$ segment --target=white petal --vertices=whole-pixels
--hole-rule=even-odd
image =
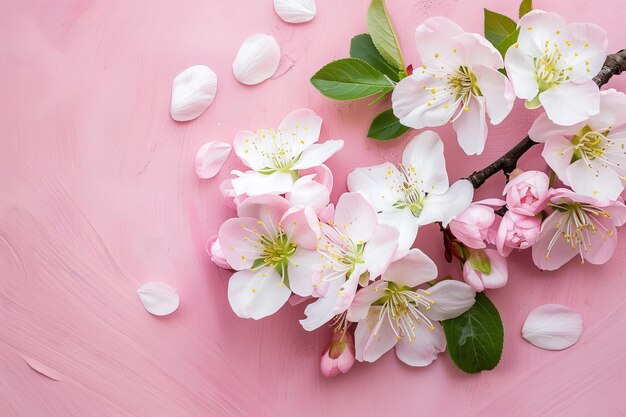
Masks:
[[[368,316],[363,320],[359,321],[354,334],[355,342],[356,359],[360,361],[373,362],[380,358],[381,356],[395,346],[397,342],[397,337],[392,328],[386,316],[379,320],[380,307],[371,307]]]
[[[376,213],[370,202],[361,193],[343,193],[339,199],[335,211],[335,218],[334,223],[340,232],[347,235],[356,243],[363,243],[369,241],[374,235],[377,229],[378,222]]]
[[[330,192],[327,187],[314,180],[315,175],[307,175],[296,180],[293,185],[292,191],[286,194],[285,198],[293,205],[295,205],[312,208],[317,214],[328,205],[330,200]]]
[[[317,243],[321,233],[319,220],[311,207],[296,206],[291,208],[285,212],[281,221],[281,226],[288,238],[299,246],[308,249],[315,249]]]
[[[139,297],[145,309],[150,313],[157,316],[164,316],[172,313],[179,307],[179,296],[176,292],[176,290],[167,284],[160,282],[153,282],[142,285],[137,291]]]
[[[550,167],[563,182],[567,185],[570,185],[567,180],[566,171],[572,159],[573,153],[573,147],[571,142],[563,137],[555,136],[546,141],[544,148],[542,152],[542,156]]]
[[[487,138],[488,130],[485,115],[486,112],[485,97],[474,97],[469,101],[468,106],[461,110],[461,114],[453,123],[453,127],[457,134],[457,138],[460,146],[467,155],[480,155],[484,149],[485,143]]]
[[[172,95],[170,113],[172,118],[177,121],[187,121],[192,120],[200,116],[211,104],[215,97],[217,89],[217,76],[209,67],[202,65],[195,65],[183,71],[173,80],[172,89]]]
[[[306,149],[312,144],[318,141],[323,120],[323,119],[310,109],[302,108],[289,113],[282,121],[278,129],[284,133],[290,134],[302,145],[302,149]]]
[[[592,197],[595,199],[602,201],[616,200],[620,195],[624,189],[620,176],[609,167],[598,161],[592,161],[588,164],[582,159],[571,164],[566,170],[566,176],[570,185],[575,192]]]
[[[496,70],[504,66],[502,56],[498,50],[486,39],[482,36],[476,33],[465,32],[457,37],[465,46],[469,60],[472,64],[472,72],[476,66],[476,65],[485,66],[491,69]]]
[[[275,172],[266,175],[255,171],[239,172],[241,171],[231,171],[232,174],[237,175],[237,178],[232,179],[232,185],[237,195],[246,194],[252,196],[266,194],[282,194],[291,191],[293,184],[293,178],[290,173],[282,172]]]
[[[321,297],[306,307],[304,312],[307,317],[299,321],[305,330],[312,331],[322,326],[338,313],[337,306],[340,295],[340,289],[344,283],[342,278],[337,278],[328,282],[328,288],[326,292],[326,296]]]
[[[264,34],[256,34],[246,39],[239,49],[232,66],[235,78],[240,82],[247,85],[252,85],[260,83],[274,75],[278,67],[281,55],[279,46],[276,41],[272,36]]]
[[[537,81],[537,77],[533,58],[523,53],[520,48],[514,47],[510,47],[507,52],[505,58],[505,65],[507,73],[513,85],[516,96],[523,99],[530,100],[534,99],[537,95],[539,91],[539,87]]]
[[[291,256],[288,268],[289,282],[291,290],[296,294],[303,297],[310,296],[313,290],[313,276],[321,271],[321,264],[320,255],[315,251],[298,248],[295,253]]]
[[[405,168],[412,171],[412,175],[416,177],[416,182],[421,185],[424,192],[431,193],[444,193],[448,188],[449,183],[445,163],[443,143],[437,133],[433,131],[424,131],[412,139],[407,145],[403,153],[402,162]]]
[[[566,28],[566,24],[563,18],[557,14],[552,12],[546,12],[539,10],[534,10],[521,18],[518,24],[520,31],[518,38],[519,49],[525,53],[533,57],[539,57],[542,53],[545,47],[547,41],[551,44],[559,41],[558,37],[563,37],[563,42],[567,39]]]
[[[573,82],[582,82],[590,80],[599,72],[603,65],[607,54],[607,49],[608,41],[606,32],[600,27],[596,25],[588,23],[574,23],[567,26],[568,38],[569,43],[567,50],[569,53],[566,59],[572,69],[569,74]]]
[[[366,318],[367,315],[372,303],[383,297],[385,294],[385,289],[388,285],[388,283],[384,281],[377,281],[368,285],[357,292],[347,312],[347,317],[349,321],[356,322],[360,321]]]
[[[401,286],[414,287],[437,278],[437,267],[433,261],[424,253],[420,250],[415,248],[410,250],[406,256],[392,263],[382,275],[384,280],[393,282]]]
[[[451,20],[444,17],[435,16],[427,19],[416,29],[415,36],[416,44],[421,63],[426,65],[432,70],[439,70],[439,68],[450,70],[454,70],[466,64],[467,56],[465,45],[458,37],[464,34],[463,29]]]
[[[245,270],[237,272],[230,278],[228,286],[228,298],[232,309],[240,318],[251,318],[257,320],[273,314],[281,308],[289,298],[291,292],[287,286],[283,284],[280,277],[274,268],[262,268],[254,272],[250,270]]]
[[[430,296],[435,302],[432,304],[430,309],[426,311],[427,316],[433,320],[447,320],[458,316],[462,314],[472,307],[475,301],[475,291],[468,285],[459,281],[447,279],[440,282],[428,289]]]
[[[472,70],[477,78],[478,84],[481,91],[486,100],[486,110],[489,115],[491,124],[496,125],[502,122],[508,115],[511,111],[513,107],[515,99],[515,94],[512,86],[508,79],[503,74],[498,71],[488,67],[480,65],[474,65]]]
[[[407,336],[401,338],[398,342],[395,349],[396,355],[400,360],[410,366],[423,367],[428,365],[436,359],[439,353],[445,351],[446,345],[445,335],[439,323],[433,322],[434,329],[431,329],[423,323],[420,323],[416,326],[415,333],[416,338],[411,342]]]
[[[546,113],[543,113],[537,117],[528,133],[529,137],[534,141],[540,143],[545,143],[549,138],[567,136],[576,134],[581,130],[585,123],[578,124],[570,126],[561,126],[554,123],[547,117]]]
[[[453,219],[469,206],[472,200],[474,191],[472,184],[467,180],[459,180],[451,185],[449,189],[443,194],[429,194],[424,201],[424,206],[419,218],[420,225],[428,224],[439,221],[445,226]]]
[[[409,208],[400,209],[396,208],[390,208],[379,213],[378,216],[379,223],[395,227],[399,232],[398,249],[404,251],[408,250],[414,243],[418,233],[419,221],[412,213]]]
[[[398,240],[399,232],[395,227],[379,224],[373,237],[365,246],[363,257],[367,270],[370,275],[370,279],[373,280],[379,276],[384,272],[391,262],[398,249]]]
[[[522,328],[522,334],[525,339],[537,347],[549,350],[560,350],[565,349],[575,344],[579,339],[583,330],[583,323],[581,315],[573,309],[562,305],[554,304],[547,304],[534,309],[528,316]]]
[[[593,81],[589,81],[582,84],[577,84],[570,82],[555,86],[543,92],[539,95],[539,99],[545,110],[547,115],[554,123],[565,126],[569,126],[583,121],[590,117],[599,113],[600,97],[598,86]]]
[[[381,210],[390,209],[396,201],[403,196],[395,188],[391,186],[393,179],[402,178],[395,165],[387,162],[382,164],[374,166],[362,168],[357,168],[348,175],[347,181],[348,189],[352,192],[360,192],[368,196],[369,199],[377,210]]]
[[[228,158],[231,152],[231,145],[218,141],[211,141],[201,146],[196,154],[195,167],[196,173],[200,178],[207,179],[214,177],[221,169],[223,165]]]
[[[427,74],[421,74],[419,67],[413,74],[401,80],[396,86],[392,94],[392,105],[394,114],[403,125],[416,129],[440,126],[448,122],[457,108],[454,95],[446,92],[447,82]]]
[[[286,22],[291,23],[303,23],[312,20],[317,13],[315,0],[274,0],[274,9],[280,18]]]
[[[303,151],[298,160],[292,167],[294,169],[307,169],[322,165],[327,159],[343,148],[344,144],[344,140],[328,140],[320,144],[313,144]]]

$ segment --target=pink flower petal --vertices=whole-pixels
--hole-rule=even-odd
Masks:
[[[195,166],[195,171],[199,178],[208,179],[214,177],[220,171],[231,152],[231,145],[218,141],[210,141],[200,147],[196,155]]]
[[[579,339],[583,330],[583,323],[581,315],[573,309],[562,305],[554,304],[547,304],[534,309],[528,316],[522,328],[522,334],[525,339],[535,346],[543,349],[552,350],[560,350],[565,349],[575,344]]]
[[[139,297],[145,309],[150,313],[157,316],[162,316],[169,315],[177,309],[179,305],[179,296],[176,292],[176,290],[167,284],[160,282],[153,282],[142,285],[137,291]]]

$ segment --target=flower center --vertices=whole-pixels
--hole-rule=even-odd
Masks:
[[[298,126],[296,124],[295,129],[280,130],[266,129],[256,131],[253,137],[244,139],[246,146],[244,146],[244,153],[255,152],[264,160],[265,168],[259,170],[260,173],[266,174],[270,174],[276,171],[287,172],[291,171],[294,164],[299,159],[305,144],[304,140],[298,139],[297,130]]]
[[[316,247],[317,252],[327,261],[321,265],[323,270],[331,270],[330,274],[326,275],[324,280],[328,281],[349,275],[353,272],[357,264],[364,264],[363,255],[365,243],[361,242],[355,242],[332,223],[331,224],[321,224],[323,235]]]
[[[404,197],[393,203],[394,207],[401,209],[409,208],[411,212],[416,218],[420,216],[426,196],[423,192],[421,186],[422,181],[418,179],[415,168],[412,166],[407,169],[401,162],[397,166],[398,170],[402,176],[399,182],[394,181],[392,188],[393,188]],[[388,175],[390,175],[392,171],[388,171]]]
[[[252,266],[253,270],[263,267],[273,267],[282,278],[288,285],[288,267],[289,259],[296,251],[298,245],[291,241],[280,227],[274,237],[268,235],[264,233],[257,233],[258,238],[258,242],[262,247],[260,257],[255,260]]]
[[[612,161],[614,159],[619,160],[624,154],[623,146],[618,146],[618,144],[609,138],[609,130],[599,131],[593,131],[589,126],[585,126],[580,133],[572,138],[573,152],[571,163],[582,159],[592,169],[592,161],[599,162],[605,167],[612,166],[616,168],[620,168],[620,163]]]
[[[605,240],[613,235],[612,231],[608,229],[599,221],[598,217],[610,217],[610,214],[598,207],[589,204],[576,202],[558,204],[552,203],[550,204],[553,208],[562,214],[559,222],[555,225],[556,231],[548,245],[546,259],[550,254],[552,249],[560,237],[564,238],[570,245],[572,249],[578,251],[581,258],[581,262],[584,262],[583,254],[592,247],[591,236],[597,233],[601,233],[602,240]]]
[[[448,77],[448,85],[455,97],[455,101],[462,101],[464,107],[466,107],[472,95],[475,96],[483,96],[477,84],[477,79],[473,72],[467,66],[461,66]]]
[[[387,320],[399,340],[403,337],[408,337],[411,343],[416,339],[416,335],[415,331],[420,323],[427,325],[431,330],[435,329],[434,325],[421,309],[429,310],[435,302],[430,296],[431,292],[421,289],[413,289],[406,287],[401,287],[389,281],[383,297],[374,303],[374,305],[382,305],[378,321]]]

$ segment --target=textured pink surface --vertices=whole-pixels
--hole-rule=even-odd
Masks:
[[[602,268],[574,263],[555,273],[541,273],[531,266],[530,252],[512,256],[508,287],[488,293],[500,309],[506,329],[504,357],[497,370],[472,377],[458,372],[445,354],[427,369],[409,369],[389,354],[373,365],[358,364],[348,375],[332,380],[323,379],[318,370],[318,357],[328,339],[326,332],[307,333],[297,324],[304,306],[289,308],[261,322],[239,320],[229,309],[226,296],[227,274],[209,263],[203,243],[232,212],[219,197],[218,183],[241,164],[232,156],[219,176],[204,182],[194,175],[194,154],[209,139],[230,141],[238,129],[276,126],[287,112],[306,105],[324,117],[323,138],[345,138],[347,147],[329,162],[335,174],[335,199],[345,188],[345,176],[353,167],[398,159],[408,138],[381,144],[365,138],[368,122],[384,105],[332,102],[319,95],[307,81],[311,74],[329,60],[347,55],[350,36],[365,31],[366,0],[318,0],[318,17],[306,25],[288,25],[275,16],[270,0],[93,1],[69,0],[4,1],[0,6],[0,243],[0,416],[334,416],[347,415],[410,416],[624,416],[626,375],[625,235],[614,258]],[[416,62],[412,35],[417,23],[428,16],[443,15],[459,21],[467,30],[482,31],[482,6],[515,15],[518,1],[388,0],[408,62]],[[582,313],[586,329],[579,344],[563,352],[542,351],[524,342],[519,333],[524,319],[532,308],[547,302],[570,305]],[[207,64],[219,74],[218,95],[212,107],[196,121],[176,124],[168,115],[172,77],[192,64]],[[282,76],[254,87],[239,85],[229,69],[239,45],[247,36],[260,32],[274,34],[283,51]],[[485,153],[478,157],[463,157],[450,128],[442,128],[451,180],[484,166],[524,135],[534,118],[519,105],[504,124],[491,130]],[[602,8],[586,0],[535,0],[537,6],[559,12],[571,21],[585,20],[603,25],[609,35],[611,52],[626,47],[622,0],[604,0]],[[135,293],[137,286],[156,279],[178,287],[182,305],[174,315],[160,319],[145,312]],[[433,228],[420,232],[419,246],[443,264],[440,234]],[[504,185],[499,177],[480,190],[479,197],[491,196]],[[522,160],[525,167],[543,167],[535,152]],[[626,77],[610,82],[623,91]],[[443,266],[441,274],[457,270]]]

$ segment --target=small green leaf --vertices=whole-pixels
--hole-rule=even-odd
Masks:
[[[495,47],[499,44],[513,32],[517,29],[517,23],[510,18],[501,14],[485,9],[484,10],[484,28],[485,38],[491,42]]]
[[[517,42],[520,29],[518,27],[517,29],[507,36],[504,40],[499,43],[496,47],[501,54],[503,58],[505,57],[507,50]]]
[[[405,71],[405,66],[397,37],[386,10],[384,0],[372,0],[368,10],[367,19],[368,32],[370,33],[374,45],[387,62],[399,70]]]
[[[378,94],[383,94],[393,90],[394,86],[393,82],[379,71],[364,61],[354,58],[347,58],[334,61],[326,65],[317,72],[311,79],[311,83],[324,95],[330,98],[338,100],[351,100],[358,99]]]
[[[389,64],[378,51],[375,46],[370,35],[368,33],[357,35],[352,38],[350,48],[350,57],[361,59],[371,65],[382,73],[386,75],[391,79],[396,82],[400,80],[398,69]]]
[[[397,137],[407,132],[411,128],[402,125],[398,119],[393,113],[393,109],[389,109],[377,115],[371,124],[368,133],[368,137],[379,140],[389,140]]]
[[[533,10],[533,5],[532,0],[523,0],[520,5],[519,8],[519,15],[520,19],[522,17],[529,12]]]
[[[455,364],[463,371],[469,373],[477,373],[481,371],[494,369],[501,359],[503,347],[504,332],[502,322],[497,309],[483,293],[477,293],[475,304],[466,312],[458,317],[443,321],[443,326],[449,353]]]

